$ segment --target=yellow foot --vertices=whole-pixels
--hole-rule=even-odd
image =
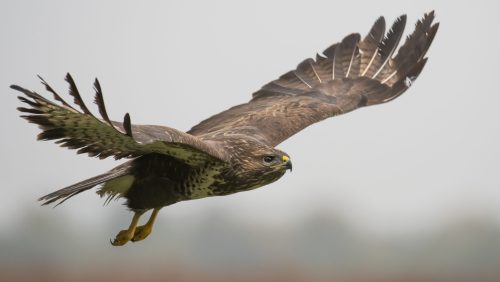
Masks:
[[[152,225],[148,224],[145,224],[145,225],[137,227],[134,234],[133,238],[130,240],[133,242],[139,241],[143,240],[149,236],[152,231]]]
[[[149,220],[148,221],[145,225],[140,226],[136,228],[133,238],[130,240],[133,242],[144,240],[145,238],[149,236],[152,231],[155,220],[161,208],[155,208],[152,213]]]
[[[113,241],[110,240],[110,243],[114,246],[120,246],[124,245],[132,239],[134,234],[134,230],[123,230],[118,233]]]

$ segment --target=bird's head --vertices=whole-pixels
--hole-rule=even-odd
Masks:
[[[273,149],[271,152],[271,150],[264,152],[260,155],[262,161],[262,165],[264,169],[264,170],[279,171],[284,172],[287,170],[292,170],[292,163],[289,156],[285,153],[277,149]]]
[[[237,146],[233,147],[234,153],[232,163],[238,177],[244,179],[255,188],[268,184],[277,180],[285,174],[286,170],[292,170],[292,163],[288,154],[282,151],[255,141],[246,139],[248,140],[239,140]]]

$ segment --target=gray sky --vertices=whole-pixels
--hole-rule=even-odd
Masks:
[[[441,27],[427,55],[431,58],[417,81],[403,96],[388,104],[363,109],[316,124],[278,146],[291,155],[295,170],[273,185],[250,192],[177,204],[161,211],[186,220],[195,220],[199,214],[214,210],[230,213],[236,219],[270,225],[292,225],[295,220],[319,209],[348,218],[363,231],[384,234],[403,234],[426,231],[455,218],[489,218],[500,222],[499,158],[500,146],[497,79],[499,61],[497,29],[500,25],[498,4],[493,1],[378,1],[255,1],[240,3],[233,1],[140,1],[90,1],[3,1],[0,5],[0,84],[3,88],[0,129],[2,133],[2,212],[0,218],[2,228],[15,221],[15,215],[32,208],[42,213],[70,214],[77,224],[93,228],[107,218],[112,218],[125,227],[131,218],[118,202],[102,208],[103,201],[92,192],[81,194],[57,209],[39,208],[35,199],[42,195],[109,169],[118,163],[112,160],[99,161],[56,146],[50,142],[35,142],[37,128],[20,119],[15,108],[20,104],[8,87],[12,82],[43,93],[35,74],[40,74],[61,93],[68,89],[62,78],[70,71],[89,105],[93,98],[92,83],[99,76],[110,116],[119,120],[128,111],[134,123],[162,124],[185,130],[208,116],[249,99],[252,92],[352,32],[366,33],[378,16],[384,15],[389,23],[402,13],[408,13],[407,33],[424,13],[434,9]]]

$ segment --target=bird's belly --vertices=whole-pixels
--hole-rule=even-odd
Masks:
[[[170,205],[183,200],[182,194],[178,193],[176,188],[179,185],[166,177],[149,177],[145,178],[136,179],[126,194],[128,208],[137,209],[146,209],[157,208]]]

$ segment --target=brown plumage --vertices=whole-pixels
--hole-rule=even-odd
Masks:
[[[257,188],[278,180],[291,167],[290,156],[274,147],[304,128],[321,120],[366,106],[384,103],[394,99],[406,91],[421,72],[427,60],[425,55],[438,29],[438,24],[432,24],[435,15],[431,12],[418,21],[414,31],[394,56],[403,33],[407,16],[399,17],[385,36],[385,21],[382,16],[377,20],[368,34],[363,38],[357,33],[349,35],[339,43],[332,45],[314,59],[307,59],[300,63],[296,69],[265,85],[255,93],[249,102],[228,109],[201,122],[185,133],[169,127],[149,125],[132,125],[130,117],[127,113],[122,123],[110,120],[106,111],[101,86],[98,80],[94,81],[95,101],[102,119],[95,117],[84,103],[72,77],[68,74],[65,79],[69,84],[69,93],[81,112],[69,104],[42,79],[42,83],[60,105],[49,100],[36,93],[15,85],[10,87],[24,94],[18,98],[29,106],[18,108],[29,122],[38,124],[42,131],[38,136],[38,140],[54,140],[62,146],[102,158],[110,157],[132,159],[107,172],[57,191],[40,198],[46,204],[64,201],[97,185],[102,185],[97,194],[107,197],[106,203],[117,197],[126,198],[128,207],[136,213],[130,227],[118,234],[112,244],[122,245],[131,240],[136,241],[146,238],[150,233],[157,214],[162,207],[181,201],[219,195],[225,195]],[[147,224],[137,227],[138,217],[151,208],[154,212]]]

